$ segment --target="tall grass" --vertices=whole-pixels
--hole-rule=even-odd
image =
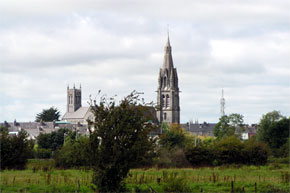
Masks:
[[[258,192],[265,191],[272,191],[289,192],[289,168],[288,164],[271,164],[264,166],[248,166],[232,165],[216,167],[189,168],[179,169],[159,169],[155,168],[145,169],[134,169],[130,171],[126,180],[128,191],[148,191],[164,192],[164,190],[172,190],[179,187],[179,183],[185,184],[194,192],[231,192],[231,184],[233,183],[234,192],[254,192],[256,183]],[[75,169],[63,170],[55,169],[54,164],[52,160],[30,160],[26,170],[5,170],[1,172],[0,182],[1,192],[93,192],[91,188],[92,171],[88,170]],[[169,184],[171,181],[176,183]]]

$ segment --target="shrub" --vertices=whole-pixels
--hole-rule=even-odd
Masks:
[[[167,148],[161,148],[159,151],[157,159],[154,160],[155,163],[158,168],[166,168],[175,167],[180,168],[187,167],[191,166],[186,157],[183,149],[178,147],[176,147],[170,150]]]
[[[269,150],[266,144],[262,142],[258,142],[253,139],[250,139],[244,143],[243,154],[244,163],[249,164],[259,165],[263,165],[267,163],[268,155]]]
[[[34,157],[40,159],[49,159],[51,156],[51,149],[37,148],[38,149],[34,150]]]
[[[90,166],[91,164],[91,153],[89,143],[89,138],[84,136],[83,136],[76,140],[68,140],[60,150],[56,151],[56,153],[54,157],[55,161],[56,167],[65,168],[77,167],[84,166]]]
[[[221,164],[236,164],[243,163],[243,158],[242,153],[243,145],[241,141],[237,138],[235,136],[231,136],[222,139],[215,144],[213,148],[214,156],[220,165]]]
[[[184,144],[186,140],[185,132],[183,128],[179,125],[175,123],[169,126],[168,130],[164,130],[166,131],[160,136],[160,142],[159,142],[163,147],[172,148],[176,147],[176,146],[180,147],[184,147]]]
[[[211,165],[213,159],[213,155],[211,150],[210,147],[200,144],[200,145],[188,147],[186,150],[185,154],[187,159],[190,163],[191,164],[195,166],[207,165]]]

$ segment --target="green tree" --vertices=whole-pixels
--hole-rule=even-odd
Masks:
[[[232,135],[233,136],[225,137],[215,143],[213,148],[214,156],[218,163],[219,164],[234,164],[234,163],[238,164],[243,163],[242,150],[244,146],[243,145],[241,141],[236,136]]]
[[[144,104],[139,104],[139,99],[137,94],[134,92],[127,96],[117,105],[115,101],[101,97],[100,103],[92,102],[91,107],[95,117],[93,121],[89,121],[90,129],[90,144],[92,151],[92,157],[94,169],[92,183],[95,184],[99,192],[120,192],[125,190],[125,186],[124,179],[127,175],[130,168],[134,166],[136,161],[140,160],[148,151],[152,151],[153,143],[154,141],[149,136],[150,131],[154,128],[150,120],[153,120],[153,112],[148,114],[148,108],[144,107]]]
[[[36,122],[44,121],[47,122],[52,121],[56,121],[54,120],[58,121],[60,116],[60,113],[57,108],[52,107],[48,109],[43,109],[43,111],[42,112],[37,114],[36,117]]]
[[[13,169],[24,169],[28,158],[31,157],[32,153],[33,143],[31,143],[31,141],[27,139],[28,135],[25,131],[21,131],[16,135],[8,135],[8,131],[3,128],[2,130],[1,128],[0,139],[1,156],[0,157],[1,169],[6,169],[4,168]]]
[[[214,128],[214,134],[217,138],[221,139],[220,138],[233,135],[235,134],[235,130],[238,126],[242,126],[243,122],[243,115],[234,113],[235,114],[226,115],[222,116],[219,120],[219,121]]]
[[[61,149],[57,150],[55,157],[55,162],[57,167],[64,168],[76,167],[85,166],[89,167],[91,163],[91,152],[89,138],[85,136],[81,136],[80,138],[76,139],[74,139],[66,140],[66,142]]]
[[[263,115],[259,123],[257,136],[260,141],[263,141],[269,145],[269,146],[272,150],[275,156],[275,151],[286,143],[289,137],[290,119],[290,118],[283,117],[279,111],[273,111],[271,112],[270,112],[265,115]]]
[[[184,129],[178,124],[174,123],[170,125],[169,124],[168,130],[164,130],[164,132],[160,137],[160,144],[165,147],[170,148],[176,147],[174,146],[184,147],[184,143],[186,138]]]

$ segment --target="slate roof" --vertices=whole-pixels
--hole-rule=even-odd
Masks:
[[[249,133],[256,134],[257,132],[257,128],[253,127],[243,126],[245,127],[240,127],[236,128],[235,133]]]
[[[87,114],[88,110],[89,112],[90,107],[81,107],[76,111],[71,113],[67,112],[66,112],[62,118],[62,120],[69,119],[84,119],[86,114]]]
[[[40,133],[50,133],[55,130],[54,127],[54,123],[52,122],[19,122],[13,121],[15,122],[8,122],[0,123],[0,126],[6,126],[10,132],[13,132],[23,130],[27,131],[27,132],[32,138],[36,138]]]
[[[191,132],[195,134],[200,135],[213,136],[213,130],[216,124],[217,123],[206,123],[206,122],[201,124],[195,123],[191,123],[181,124],[181,125],[186,131]]]

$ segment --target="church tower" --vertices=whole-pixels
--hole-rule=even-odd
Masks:
[[[164,66],[160,69],[158,81],[157,100],[158,109],[157,114],[157,118],[160,123],[165,122],[169,124],[174,123],[180,123],[180,116],[179,97],[179,93],[178,80],[177,71],[173,64],[171,49],[169,38],[168,34],[167,41],[164,51],[165,51],[163,65]]]
[[[76,111],[82,106],[81,103],[81,85],[79,89],[76,89],[74,85],[74,87],[70,89],[68,85],[67,90],[67,111],[68,113],[72,113]]]

